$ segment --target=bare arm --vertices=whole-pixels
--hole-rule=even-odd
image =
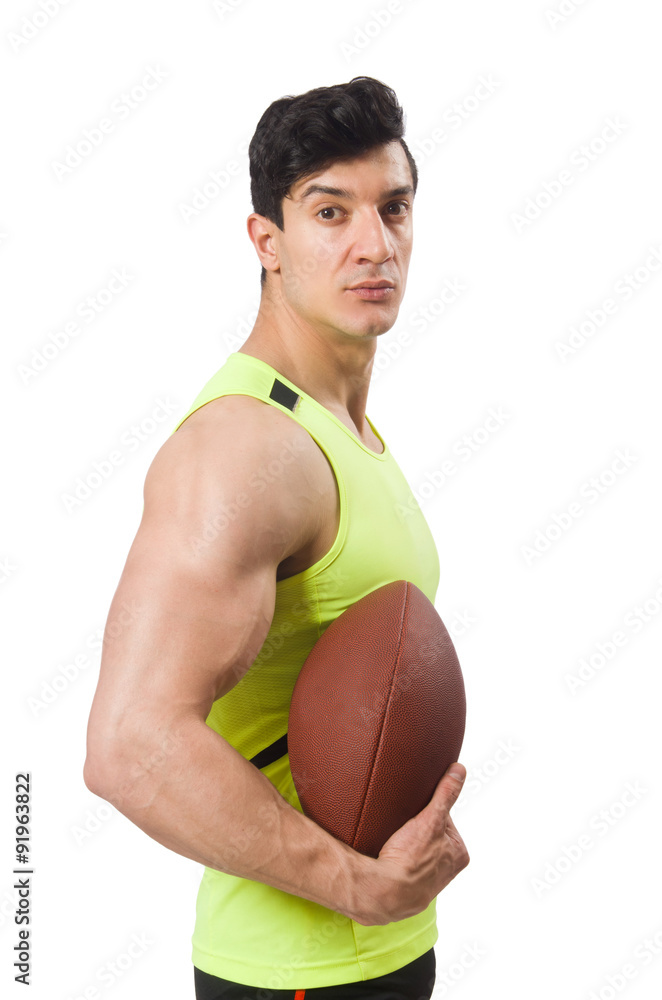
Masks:
[[[277,567],[286,557],[301,549],[318,529],[319,492],[328,481],[321,451],[292,419],[242,397],[193,416],[158,452],[145,481],[145,511],[108,614],[99,682],[89,718],[85,782],[92,791],[110,801],[133,822],[164,846],[211,868],[263,882],[314,901],[363,923],[384,923],[421,911],[440,889],[417,855],[419,893],[411,892],[412,860],[401,848],[377,861],[361,856],[288,804],[268,779],[205,723],[213,702],[231,689],[251,666],[267,635],[274,614]],[[250,484],[255,470],[293,437],[310,450],[261,495]],[[240,496],[249,497],[234,518],[218,519]],[[444,885],[461,869],[454,857],[455,869],[443,862]],[[444,795],[452,805],[454,781],[449,777]],[[408,824],[392,837],[406,838]],[[433,867],[441,861],[438,848]]]

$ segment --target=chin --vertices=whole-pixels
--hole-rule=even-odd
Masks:
[[[352,338],[367,338],[381,335],[391,330],[397,319],[399,309],[392,306],[388,308],[376,309],[369,315],[367,310],[361,314],[353,310],[351,314],[338,317],[334,325],[337,330]]]
[[[359,336],[368,337],[379,336],[391,330],[395,322],[395,317],[391,319],[379,321],[374,320],[369,325],[363,325],[361,329],[357,331]]]

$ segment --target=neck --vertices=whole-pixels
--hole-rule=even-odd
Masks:
[[[268,363],[294,384],[338,416],[346,413],[361,433],[364,424],[366,405],[376,345],[375,338],[362,339],[341,334],[337,331],[329,329],[329,335],[324,335],[291,310],[281,306],[263,292],[259,310],[253,329],[239,351],[253,356]]]

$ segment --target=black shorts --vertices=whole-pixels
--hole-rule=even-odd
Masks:
[[[194,966],[196,1000],[341,1000],[419,1000],[430,1000],[435,981],[436,967],[435,953],[433,947],[422,956],[398,970],[386,975],[359,982],[327,987],[318,987],[301,990],[272,990],[238,984],[206,973]]]

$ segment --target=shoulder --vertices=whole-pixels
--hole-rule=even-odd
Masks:
[[[310,434],[294,418],[253,396],[233,394],[210,401],[192,413],[159,449],[148,471],[144,488],[145,518],[169,523],[173,532],[182,532],[192,539],[215,535],[219,544],[242,551],[270,552],[277,563],[309,543],[319,525],[317,503],[335,485],[328,461]]]
[[[312,478],[323,478],[329,462],[308,431],[296,419],[274,406],[250,395],[232,394],[212,400],[192,413],[162,447],[161,464],[176,465],[186,456],[187,465],[193,465],[199,475],[217,482],[217,472],[223,468],[226,477],[245,482],[247,478],[259,485],[260,476],[265,479],[279,492],[282,486],[286,493],[288,480],[295,488]]]

